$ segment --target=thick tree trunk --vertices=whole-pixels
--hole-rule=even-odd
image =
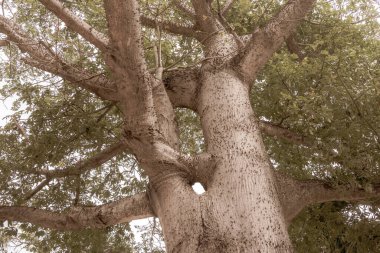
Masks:
[[[155,186],[158,201],[160,206],[155,209],[162,225],[168,252],[291,252],[292,248],[288,236],[285,222],[274,185],[274,179],[262,141],[258,123],[254,115],[250,104],[248,87],[231,70],[223,70],[215,72],[204,72],[202,79],[202,86],[200,91],[198,112],[200,113],[207,147],[207,152],[216,157],[216,167],[212,177],[207,183],[207,192],[198,197],[191,189],[190,183],[178,175],[172,177],[159,187]]]

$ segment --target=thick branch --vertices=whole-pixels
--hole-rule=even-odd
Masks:
[[[8,36],[8,40],[12,42],[23,52],[29,53],[29,57],[23,60],[27,63],[32,66],[59,76],[77,86],[79,86],[91,92],[104,99],[111,100],[115,100],[115,92],[113,84],[102,75],[96,75],[85,72],[67,64],[55,53],[51,50],[47,44],[41,41],[37,41],[31,38],[23,31],[21,27],[14,23],[10,20],[0,15],[0,32],[5,34]]]
[[[213,15],[211,9],[211,5],[209,0],[191,0],[192,4],[195,11],[196,24],[199,26],[202,31],[208,34],[214,33],[214,32],[218,31],[217,23],[216,20]]]
[[[293,179],[283,173],[275,172],[276,182],[281,204],[283,208],[285,218],[288,224],[307,206],[312,204],[321,203],[332,201],[355,201],[368,200],[380,197],[380,187],[378,186],[374,187],[371,191],[367,191],[358,188],[354,189],[344,188],[333,188],[323,181],[319,180],[309,180],[301,181]]]
[[[243,78],[249,82],[253,81],[257,73],[267,62],[273,54],[275,52],[280,48],[282,44],[286,39],[303,19],[306,14],[310,11],[313,5],[316,0],[289,0],[277,15],[262,29],[256,29],[253,33],[251,38],[245,49],[237,56],[233,60],[237,66],[236,70],[241,74]]]
[[[179,0],[173,0],[174,5],[185,14],[189,17],[193,19],[195,19],[195,12],[191,9],[186,6]]]
[[[112,0],[104,0],[104,8],[105,8],[112,48],[114,50],[112,57],[116,64],[120,69],[123,66],[133,75],[132,71],[138,70],[137,75],[146,72],[146,64],[144,58],[141,37],[140,17],[138,4],[136,0],[128,0],[124,1]]]
[[[170,100],[174,107],[183,107],[191,109],[197,112],[197,94],[199,87],[200,83],[199,79],[200,73],[198,69],[176,69],[176,70],[164,72],[164,76],[163,81],[165,85],[166,91],[169,96]],[[308,146],[312,146],[312,141],[304,136],[298,134],[280,126],[275,125],[269,122],[264,121],[260,121],[259,123],[261,131],[267,135],[277,137],[295,144],[298,144]]]
[[[142,25],[155,29],[156,29],[158,25],[161,29],[169,33],[171,33],[177,35],[181,35],[189,37],[195,37],[195,38],[199,37],[195,29],[192,27],[180,25],[169,21],[157,21],[151,18],[145,16],[141,16],[141,21]]]
[[[152,137],[155,128],[154,124],[156,120],[152,95],[152,88],[156,85],[155,80],[148,72],[143,50],[141,35],[140,17],[139,8],[137,0],[127,0],[123,1],[115,0],[104,0],[104,6],[109,29],[111,49],[110,55],[106,56],[106,62],[113,72],[119,95],[121,101],[120,108],[124,115],[125,123],[125,127],[128,134],[139,138],[148,136]]]
[[[97,47],[102,51],[106,50],[108,43],[108,39],[101,33],[96,30],[65,7],[63,5],[59,0],[39,0],[45,7],[51,11],[60,19],[71,29],[76,32],[82,36],[88,41]]]
[[[145,193],[142,193],[100,206],[92,207],[74,207],[62,213],[53,212],[30,207],[18,206],[0,206],[0,220],[4,220],[24,222],[28,222],[42,227],[60,230],[76,230],[88,228],[105,228],[117,224],[129,222],[133,220],[155,216],[151,208],[148,197]]]
[[[138,1],[134,0],[119,1],[117,0],[104,0],[104,3],[111,41],[112,52],[106,61],[114,73],[121,99],[120,108],[123,113],[125,121],[125,136],[128,140],[130,150],[134,153],[141,164],[147,165],[145,171],[148,176],[154,175],[156,170],[160,170],[163,167],[181,166],[171,152],[175,153],[176,144],[177,142],[174,124],[174,111],[161,81],[154,78],[148,73],[147,66],[143,54],[141,35],[140,17]]]
[[[164,76],[163,80],[166,90],[166,91],[169,96],[170,100],[174,107],[183,107],[191,109],[197,112],[197,93],[199,88],[200,82],[199,80],[200,72],[198,69],[175,69],[177,70],[168,71],[164,72]],[[302,145],[311,146],[313,142],[308,138],[304,136],[298,134],[280,126],[275,125],[269,122],[264,121],[260,121],[259,123],[261,131],[266,134],[270,136],[274,136],[292,143]]]

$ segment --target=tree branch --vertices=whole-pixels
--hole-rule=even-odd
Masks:
[[[136,219],[140,219],[155,216],[150,205],[150,203],[146,193],[142,193],[113,202],[99,206],[91,207],[73,207],[62,213],[55,212],[23,206],[0,206],[0,220],[4,220],[24,222],[28,222],[42,227],[60,230],[78,230],[88,228],[105,228],[117,224],[129,222]]]
[[[115,144],[97,154],[89,159],[84,161],[80,161],[73,165],[63,169],[47,170],[35,170],[31,172],[39,175],[45,175],[46,179],[36,186],[34,189],[27,193],[22,202],[22,203],[28,201],[33,197],[47,185],[49,184],[52,179],[75,175],[79,176],[86,171],[93,169],[103,164],[108,161],[115,156],[128,149],[125,141],[120,142]]]
[[[181,1],[177,0],[173,0],[174,5],[185,14],[189,17],[193,19],[195,19],[195,12],[186,6],[181,3]]]
[[[27,57],[21,60],[25,63],[36,68],[53,74],[59,76],[65,80],[70,82],[72,85],[76,85],[83,88],[92,93],[103,99],[113,101],[117,101],[118,99],[114,86],[115,86],[114,82],[105,77],[103,73],[97,74],[93,74],[86,72],[82,70],[69,65],[52,60],[44,59],[40,59],[36,60],[32,58]]]
[[[113,65],[113,67],[121,68],[125,65],[125,69],[129,71],[131,76],[141,74],[145,74],[147,71],[146,63],[143,56],[144,54],[142,46],[141,36],[140,17],[138,4],[136,0],[128,0],[124,1],[112,0],[104,0],[104,5],[112,46],[113,53],[112,56],[113,60],[118,66]],[[138,73],[133,73],[133,71],[138,71]]]
[[[232,62],[236,63],[236,69],[246,81],[252,83],[257,73],[267,62],[273,54],[275,52],[279,49],[285,40],[303,19],[306,14],[311,10],[313,5],[316,0],[289,0],[277,15],[263,28],[259,28],[254,31],[250,40],[243,51],[235,57]]]
[[[34,189],[27,193],[23,200],[23,202],[25,202],[31,199],[32,198],[47,185],[50,183],[51,179],[51,178],[48,177],[44,180],[34,188]]]
[[[68,26],[71,29],[79,34],[88,41],[97,47],[102,51],[105,51],[109,42],[105,35],[101,33],[96,30],[65,7],[63,5],[59,0],[39,0],[44,6],[52,12]]]
[[[305,137],[291,131],[285,128],[278,126],[266,121],[259,121],[260,129],[266,134],[270,136],[274,136],[292,143],[301,145],[310,146],[312,145],[312,141]]]
[[[129,135],[138,135],[139,137],[155,134],[154,125],[156,120],[152,92],[152,88],[156,85],[154,77],[149,74],[145,60],[141,37],[140,14],[137,0],[127,0],[123,1],[115,0],[103,0],[104,4],[110,37],[111,49],[110,55],[106,56],[106,62],[113,72],[120,98],[124,102],[120,104],[120,108],[123,113],[125,120],[125,127],[127,132],[135,131]]]
[[[14,23],[10,20],[0,15],[0,32],[5,34],[8,36],[8,40],[12,42],[23,52],[28,53],[30,57],[24,59],[24,63],[59,76],[75,85],[79,86],[89,91],[106,100],[116,100],[116,94],[113,83],[111,82],[102,75],[96,75],[85,72],[67,64],[55,53],[51,50],[47,44],[41,41],[37,41],[31,38],[23,31],[21,27]]]
[[[195,17],[197,26],[199,26],[202,31],[208,34],[214,33],[214,32],[218,31],[217,23],[216,20],[213,15],[211,9],[211,5],[210,1],[206,0],[191,0],[193,7],[195,11]]]
[[[243,41],[244,40],[241,40],[240,36],[235,32],[233,28],[224,17],[223,14],[223,10],[218,10],[218,17],[219,21],[224,28],[225,28],[225,30],[233,36],[238,46],[238,49],[241,50],[245,45]],[[219,5],[219,0],[218,3]]]
[[[289,36],[286,40],[286,45],[290,53],[295,54],[298,56],[298,59],[301,63],[304,58],[305,58],[305,54],[301,51],[301,49],[297,43],[294,37],[295,36]]]
[[[236,0],[227,0],[221,11],[221,15],[223,15],[224,16],[230,9],[235,1]]]
[[[128,149],[128,146],[125,141],[121,141],[114,144],[102,151],[90,158],[84,161],[80,161],[73,165],[63,169],[47,170],[37,170],[32,172],[36,174],[41,174],[45,175],[48,179],[59,178],[68,176],[79,175],[88,170],[93,169],[103,164],[111,159],[117,155]]]
[[[181,35],[189,37],[193,37],[198,38],[199,36],[194,28],[192,27],[180,25],[169,21],[157,21],[151,18],[145,16],[141,16],[140,20],[141,20],[142,25],[155,29],[156,29],[157,25],[163,30],[169,33],[177,35]]]
[[[332,201],[357,201],[368,200],[380,197],[380,186],[374,186],[371,191],[366,191],[363,189],[358,188],[354,189],[346,188],[334,188],[330,186],[325,182],[320,180],[307,180],[301,181],[293,179],[283,173],[275,172],[276,183],[281,204],[282,205],[285,217],[288,224],[307,206],[312,204],[321,203]]]

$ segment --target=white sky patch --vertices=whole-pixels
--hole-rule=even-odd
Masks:
[[[205,190],[203,186],[198,182],[196,182],[192,187],[195,193],[199,195],[203,194],[204,192],[205,194]]]
[[[149,218],[145,218],[147,219],[143,219],[135,220],[129,223],[132,231],[135,237],[135,243],[140,243],[142,242],[141,237],[142,233],[139,229],[140,226],[144,226],[148,225],[149,221]]]

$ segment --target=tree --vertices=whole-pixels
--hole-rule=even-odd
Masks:
[[[371,1],[342,1],[318,3],[314,0],[264,1],[232,1],[193,0],[189,3],[180,1],[60,1],[56,0],[22,1],[3,1],[3,14],[0,18],[0,33],[4,35],[1,43],[6,60],[3,64],[3,96],[18,96],[15,106],[15,113],[1,132],[1,166],[2,176],[0,219],[25,223],[17,226],[20,238],[31,243],[30,250],[41,251],[55,250],[49,242],[70,243],[78,234],[62,234],[44,229],[67,231],[79,230],[83,243],[70,251],[114,252],[131,251],[126,228],[120,224],[145,217],[159,217],[167,252],[293,252],[293,247],[288,232],[289,224],[294,248],[301,250],[313,244],[313,249],[372,250],[379,246],[379,226],[373,223],[378,214],[380,145],[379,140],[379,60],[380,44],[378,40],[377,6]],[[325,229],[341,227],[341,232],[317,245],[309,242],[305,231],[318,232],[314,225],[304,229],[305,219],[315,223],[330,217],[342,223],[327,225]],[[371,231],[372,240],[350,245],[348,238],[357,238],[348,228],[356,226],[363,231]],[[196,195],[191,186],[199,181],[207,192],[201,195]],[[357,217],[356,212],[370,207],[371,215]],[[307,206],[307,210],[292,223],[296,216]],[[204,140],[198,136],[203,131]]]

